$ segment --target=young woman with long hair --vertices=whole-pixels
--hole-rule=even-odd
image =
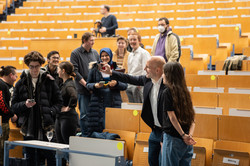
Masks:
[[[118,67],[122,69],[125,69],[125,72],[127,72],[127,65],[128,57],[130,52],[128,51],[127,50],[128,42],[125,37],[121,36],[120,35],[117,39],[117,49],[114,53],[113,51],[113,61],[116,62]]]
[[[196,142],[192,138],[195,126],[195,114],[192,103],[191,97],[187,87],[184,75],[183,69],[180,63],[176,62],[169,62],[164,65],[163,81],[167,88],[163,92],[165,104],[164,102],[163,125],[163,135],[162,158],[162,166],[175,166],[184,165],[186,166],[191,165],[191,161],[193,153],[193,146]]]
[[[55,126],[55,127],[57,142],[65,144],[69,144],[69,137],[71,136],[75,136],[77,131],[78,117],[78,115],[75,109],[77,105],[77,93],[75,85],[73,79],[76,75],[74,72],[74,68],[72,63],[66,61],[60,63],[57,70],[59,76],[63,81],[61,88],[60,88],[63,100],[63,106],[60,111],[57,115]]]

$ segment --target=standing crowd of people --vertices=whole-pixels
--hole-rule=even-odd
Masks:
[[[105,128],[105,107],[120,108],[122,102],[121,91],[126,91],[130,103],[143,103],[141,118],[152,130],[149,140],[149,146],[148,161],[150,166],[168,166],[191,165],[194,141],[192,137],[195,126],[195,116],[190,95],[186,85],[183,69],[179,61],[181,53],[179,37],[171,31],[167,17],[159,18],[158,25],[159,34],[155,38],[151,54],[144,48],[139,32],[134,28],[129,29],[127,38],[121,36],[117,37],[117,51],[109,48],[102,48],[99,53],[93,49],[95,39],[93,34],[88,32],[83,34],[81,46],[72,51],[70,58],[70,62],[66,61],[60,63],[60,53],[52,50],[47,56],[47,65],[42,67],[46,60],[38,51],[33,51],[24,56],[24,62],[29,69],[23,71],[17,83],[13,86],[17,78],[16,68],[12,66],[2,66],[0,72],[0,115],[3,119],[2,124],[3,132],[0,138],[0,166],[3,164],[3,151],[4,141],[8,140],[9,134],[9,119],[20,127],[20,131],[23,136],[24,140],[41,140],[69,144],[69,137],[75,135],[80,127],[82,137],[92,137],[93,132],[102,132]],[[37,161],[42,166],[46,158],[48,166],[55,166],[54,152],[43,150],[35,150],[31,148],[23,148],[29,166],[33,166]],[[118,26],[115,16],[109,14],[110,8],[105,5],[102,10],[103,17],[102,22],[103,27],[97,30],[105,36],[112,36]],[[48,132],[53,133],[52,141],[47,136]],[[76,112],[77,102],[79,106],[80,116]]]

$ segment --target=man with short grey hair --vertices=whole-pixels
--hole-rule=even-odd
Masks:
[[[164,97],[162,93],[166,86],[163,84],[163,80],[162,76],[163,72],[163,68],[165,61],[163,57],[155,56],[150,58],[147,62],[145,67],[146,75],[134,76],[129,75],[114,71],[111,70],[109,65],[104,65],[105,70],[103,70],[106,74],[110,74],[112,79],[119,80],[119,81],[131,84],[138,86],[144,86],[143,95],[144,100],[142,110],[141,117],[146,124],[152,129],[149,139],[149,144],[148,161],[150,166],[159,166],[161,158],[161,141],[162,133],[163,113],[163,109]]]

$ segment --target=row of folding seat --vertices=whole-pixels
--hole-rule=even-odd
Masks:
[[[154,7],[149,7],[145,9],[140,7],[134,8],[130,8],[118,7],[112,8],[111,13],[116,15],[120,13],[129,12],[136,12],[140,14],[149,13],[170,13],[170,14],[175,12],[181,15],[183,13],[197,12],[199,13],[204,12],[207,14],[214,12],[216,12],[219,14],[229,13],[230,14],[237,14],[238,12],[242,12],[245,10],[248,15],[247,11],[249,11],[250,6],[240,6],[236,7],[224,8],[214,6],[203,8],[197,8],[181,9],[175,6],[174,7],[162,6],[152,6]],[[99,8],[88,8],[85,6],[56,6],[52,7],[51,6],[47,7],[21,7],[16,10],[16,14],[33,13],[33,14],[46,13],[62,13],[60,12],[66,13],[83,12],[87,13],[91,13],[100,12],[100,10],[101,6],[96,6]]]
[[[187,25],[187,24],[191,25],[194,24],[199,25],[199,22],[208,22],[207,25],[208,25],[214,22],[218,22],[218,23],[227,21],[230,25],[230,22],[236,22],[234,21],[240,19],[238,23],[245,20],[248,21],[250,16],[250,15],[249,11],[244,10],[244,11],[249,14],[236,13],[238,14],[215,14],[211,13],[211,15],[207,15],[203,16],[202,13],[198,14],[194,12],[190,14],[182,15],[182,16],[175,13],[153,13],[155,14],[149,13],[139,14],[131,12],[117,15],[116,16],[119,22],[123,23],[124,22],[133,22],[131,21],[140,22],[145,22],[157,20],[162,17],[166,17],[170,19],[170,22],[175,21],[177,25],[179,22],[183,25]],[[76,20],[88,21],[92,20],[97,21],[95,20],[99,20],[103,17],[98,13],[59,13],[35,14],[29,13],[31,14],[13,14],[9,16],[8,15],[7,21],[15,21],[13,22],[20,21],[18,22],[25,21],[46,21],[61,20],[65,21]],[[198,21],[198,24],[196,24],[196,21]]]
[[[204,1],[197,1],[195,2],[191,0],[190,2],[186,1],[185,2],[171,1],[166,2],[165,0],[159,0],[156,2],[142,0],[136,1],[101,1],[71,0],[59,0],[61,1],[53,0],[45,0],[41,1],[33,0],[29,1],[29,0],[23,4],[25,7],[36,6],[44,7],[51,6],[75,6],[79,5],[92,6],[100,6],[104,4],[110,5],[112,7],[116,7],[116,5],[121,5],[127,7],[135,7],[140,6],[145,8],[149,6],[155,6],[155,4],[158,4],[162,6],[171,6],[178,5],[180,9],[181,8],[189,8],[189,6],[196,6],[198,7],[215,5],[219,7],[230,7],[237,6],[238,4],[242,5],[246,4],[250,1],[248,0],[220,0],[212,1],[214,0]]]

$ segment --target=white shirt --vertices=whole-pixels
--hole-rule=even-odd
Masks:
[[[128,57],[128,74],[131,75],[135,76],[146,75],[146,71],[144,69],[146,65],[146,63],[150,57],[150,53],[146,50],[140,47],[138,47],[135,51],[131,52]]]
[[[33,88],[33,93],[35,93],[36,88],[36,84],[38,80],[38,78],[32,78],[32,83],[34,90]]]
[[[160,87],[162,82],[162,78],[161,78],[156,82],[152,79],[153,86],[152,87],[150,94],[150,99],[151,107],[153,115],[154,121],[155,126],[161,127],[161,126],[158,119],[157,113],[158,111],[157,112],[158,108],[157,110],[158,106],[158,96]]]

